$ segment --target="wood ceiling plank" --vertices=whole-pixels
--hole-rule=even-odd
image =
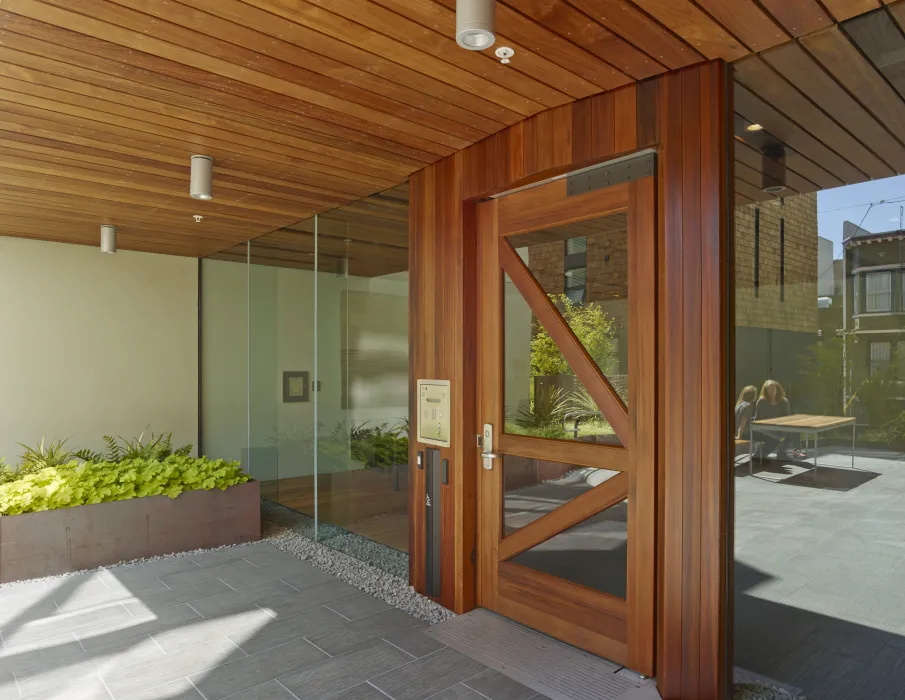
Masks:
[[[736,81],[734,88],[735,111],[750,123],[758,123],[764,126],[767,133],[816,164],[834,178],[839,185],[866,181],[867,176],[791,120],[768,104],[764,100]],[[796,171],[805,175],[822,186],[822,179],[797,166]]]
[[[311,143],[272,131],[253,128],[231,120],[171,107],[162,109],[155,102],[92,86],[40,71],[24,68],[11,63],[21,56],[0,47],[0,59],[7,59],[6,63],[0,62],[0,86],[11,92],[22,93],[35,98],[61,102],[92,111],[98,116],[120,117],[131,122],[138,121],[160,127],[155,133],[191,134],[202,139],[222,143],[224,148],[289,155],[303,153],[309,158],[335,164],[339,168],[352,172],[362,167],[376,175],[385,170],[390,170],[402,176],[424,163],[396,157],[384,159]]]
[[[442,100],[444,104],[459,105],[463,111],[476,117],[474,122],[466,122],[477,128],[494,123],[511,124],[522,118],[520,114],[486,99],[475,93],[444,82],[381,57],[275,14],[244,3],[219,0],[191,0],[192,7],[228,21],[250,27],[261,33],[278,36],[280,41],[289,43],[295,53],[314,53],[318,56],[336,59],[336,65],[329,71],[335,78],[357,84],[356,71],[364,72],[364,87],[371,85],[375,88],[388,84],[409,86],[423,101],[425,96]]]
[[[221,81],[222,85],[203,85],[176,77],[173,70],[166,74],[170,63],[152,56],[140,54],[110,43],[0,10],[0,35],[3,45],[23,53],[54,60],[56,68],[64,76],[127,93],[140,95],[168,104],[184,106],[201,111],[223,108],[235,119],[240,119],[250,124],[280,129],[318,143],[335,146],[352,146],[364,153],[382,154],[386,151],[417,157],[422,151],[382,136],[311,118],[300,113],[294,100],[285,100],[275,94]],[[184,73],[203,81],[205,75],[185,68]],[[72,69],[62,73],[64,67],[72,65]]]
[[[3,5],[7,11],[52,24],[142,53],[154,56],[215,76],[293,98],[303,105],[303,110],[312,117],[340,122],[357,129],[387,129],[397,133],[403,142],[420,143],[424,148],[428,143],[440,144],[457,150],[468,145],[468,141],[429,127],[419,125],[383,112],[363,107],[281,77],[251,70],[198,50],[185,49],[177,44],[150,36],[141,31],[120,26],[117,22],[125,22],[123,8],[103,0],[81,0],[78,7],[82,11],[91,11],[92,17],[65,9],[70,4],[65,0],[8,0]]]
[[[740,41],[689,0],[633,0],[636,4],[660,23],[677,34],[696,50],[708,59],[721,58],[727,61],[733,61],[746,55],[748,51]]]
[[[239,221],[259,223],[263,229],[269,226],[273,229],[290,224],[294,217],[251,210],[209,201],[202,204],[182,196],[175,196],[132,189],[127,187],[106,185],[103,189],[104,199],[125,204],[152,206],[173,211],[186,213],[188,223],[190,214],[199,213],[205,215],[212,213]],[[25,186],[32,189],[45,190],[80,196],[91,196],[97,189],[88,182],[63,176],[33,172],[7,167],[0,163],[0,184]]]
[[[704,59],[702,55],[667,29],[644,14],[634,5],[623,0],[568,0],[569,3],[661,63],[669,69],[676,69],[699,62]]]
[[[127,244],[118,246],[123,250],[161,254],[180,255],[186,255],[192,257],[202,257],[206,248],[193,245],[183,248],[178,245],[174,246],[172,242],[162,243],[149,242],[137,237]],[[4,227],[0,222],[0,236],[24,238],[60,243],[93,246],[99,245],[97,238],[92,242],[88,233],[75,239],[68,234],[50,234],[46,230],[36,231],[28,231],[21,229]]]
[[[752,56],[735,64],[736,81],[744,85],[785,115],[793,115],[796,122],[818,140],[831,146],[834,151],[865,174],[873,178],[880,178],[892,175],[894,171],[812,103],[778,74],[760,57]]]
[[[553,86],[573,99],[578,99],[598,93],[601,89],[595,82],[587,80],[577,73],[567,64],[556,62],[545,52],[532,51],[509,35],[509,25],[497,18],[497,30],[505,28],[507,33],[495,32],[496,44],[512,48],[518,58],[509,64],[509,70],[516,70],[544,83]],[[457,49],[455,42],[455,12],[436,0],[373,0],[374,4],[387,11],[402,15],[446,39],[450,39]],[[605,63],[595,59],[600,69],[608,67]],[[488,52],[485,57],[493,59],[493,52]],[[581,51],[575,46],[576,53]]]
[[[797,43],[793,42],[760,54],[770,66],[868,148],[876,156],[896,172],[905,172],[905,147],[860,104]]]
[[[610,90],[632,82],[631,78],[571,41],[565,41],[557,34],[504,4],[498,3],[496,9],[498,26],[504,27],[513,44],[523,46],[526,51],[544,55],[549,59],[570,70],[589,83],[603,90]],[[438,5],[442,4],[449,11],[455,12],[456,0],[431,0],[431,4]]]
[[[302,0],[245,0],[248,4],[273,13],[412,69],[479,95],[523,116],[528,116],[544,109],[544,104],[521,92],[522,82],[512,79],[512,74],[505,77],[520,85],[518,90],[505,87],[490,80],[459,68],[452,64],[412,48],[339,15],[324,10]]]
[[[90,117],[103,116],[65,103],[57,103],[46,100],[29,100],[29,96],[11,91],[2,93],[0,101],[0,112],[20,114],[37,118],[44,117],[46,121],[78,128],[94,129],[103,143],[106,133],[138,148],[150,143],[159,148],[168,148],[171,155],[184,161],[193,153],[201,151],[214,158],[215,162],[242,169],[241,163],[247,159],[260,163],[269,169],[271,173],[303,166],[299,160],[294,160],[289,156],[271,152],[240,153],[209,145],[217,141],[188,136],[185,140],[171,137],[171,132],[159,129],[154,133],[153,125],[129,120],[120,120],[96,121]],[[369,182],[376,189],[383,189],[399,178],[400,174],[384,173],[382,177],[375,172],[354,172],[335,167],[332,172],[351,181]],[[307,166],[315,169],[314,163]],[[321,163],[325,170],[329,167]]]
[[[697,0],[698,4],[733,35],[737,37],[753,51],[758,52],[777,45],[789,39],[789,34],[767,13],[753,0]]]
[[[841,22],[876,9],[881,6],[879,0],[822,0],[824,4],[836,20]]]
[[[435,80],[418,81],[420,75],[400,68],[390,80],[373,60],[373,56],[318,33],[312,32],[286,20],[241,3],[218,0],[193,0],[189,3],[169,0],[158,0],[151,6],[144,0],[114,0],[117,4],[164,17],[170,22],[229,42],[241,47],[266,48],[266,55],[330,78],[336,82],[388,97],[400,103],[427,111],[484,133],[493,133],[504,126],[503,115],[486,109],[486,101]],[[305,34],[297,43],[291,43],[290,36]]]
[[[810,53],[820,63],[881,122],[895,135],[905,135],[905,102],[883,77],[874,65],[863,56],[838,27],[834,27],[801,39],[803,45]]]
[[[798,37],[818,30],[831,25],[833,21],[831,17],[824,9],[817,0],[759,0],[765,9],[770,12],[777,21],[793,36]]]
[[[737,139],[734,142],[734,152],[736,167],[741,164],[754,170],[759,173],[763,173],[763,157],[761,153],[744,142]],[[795,191],[800,193],[817,191],[821,186],[804,177],[790,167],[787,160],[785,171],[785,181],[779,184],[787,185]],[[748,179],[753,185],[762,180],[753,181]],[[771,168],[771,172],[776,172],[778,168]]]
[[[541,70],[539,74],[500,64],[494,57],[492,52],[464,51],[456,43],[454,33],[441,33],[409,19],[409,13],[404,7],[402,13],[395,12],[369,0],[360,0],[338,3],[333,0],[303,0],[303,4],[315,7],[325,12],[330,12],[369,28],[379,35],[395,39],[400,45],[407,44],[411,50],[421,50],[439,59],[459,66],[473,73],[515,90],[548,108],[562,105],[571,101],[570,97],[560,89],[557,83],[546,82],[551,78],[548,70],[535,60],[533,64],[535,70]]]
[[[905,62],[902,58],[905,53],[905,38],[890,14],[886,11],[871,13],[846,22],[843,28],[845,32],[874,65],[887,79],[899,94],[905,99]]]
[[[507,5],[554,31],[562,37],[581,46],[617,69],[636,79],[641,79],[660,74],[666,70],[664,66],[622,38],[574,7],[560,0],[504,0]]]
[[[143,0],[117,0],[100,6],[111,10],[104,16],[120,26],[225,60],[247,69],[279,77],[331,95],[453,135],[470,142],[483,138],[490,132],[398,100],[376,91],[373,85],[368,88],[361,88],[298,64],[301,60],[289,61],[276,57],[274,53],[280,53],[281,43],[271,37],[192,9],[177,3],[169,3],[163,8],[156,2],[151,6]],[[297,56],[308,56],[310,52],[299,52],[286,43],[283,53]],[[83,10],[98,16],[89,4]],[[266,53],[262,53],[250,47],[266,47]]]

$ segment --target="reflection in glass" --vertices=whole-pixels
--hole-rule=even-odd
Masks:
[[[508,535],[619,474],[615,471],[582,467],[570,464],[504,454],[503,459],[504,503],[503,508],[503,534]]]
[[[627,538],[627,501],[622,501],[512,558],[512,562],[620,597],[625,597],[627,564],[626,546]],[[508,535],[616,476],[620,472],[580,467],[567,464],[503,455],[504,501],[504,533]]]
[[[624,402],[628,402],[628,286],[626,213],[620,213],[578,223],[516,235],[507,239],[561,314],[577,338]],[[535,316],[507,275],[504,290],[504,330],[506,432],[560,439],[571,439],[618,444],[618,440],[586,388],[576,377],[554,339]]]
[[[885,649],[905,646],[900,592],[905,584],[905,362],[905,308],[902,279],[905,251],[901,200],[905,179],[900,177],[818,192],[768,199],[736,207],[734,232],[735,336],[735,393],[739,399],[730,416],[735,432],[735,665],[796,687],[807,697],[858,697],[870,672],[836,673],[843,663],[855,670]],[[793,432],[774,432],[766,421],[784,420],[790,413],[801,428]],[[896,666],[884,679],[890,689],[905,684],[905,669]],[[808,647],[807,673],[788,659]],[[822,430],[835,421],[843,426]]]

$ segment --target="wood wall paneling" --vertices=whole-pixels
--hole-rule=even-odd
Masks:
[[[472,348],[464,345],[466,321],[457,310],[452,318],[433,314],[444,295],[465,288],[471,264],[477,278],[473,286],[483,303],[499,303],[500,270],[481,269],[481,258],[466,258],[468,211],[492,221],[501,201],[473,205],[483,197],[649,144],[658,145],[658,249],[638,253],[641,258],[658,255],[658,283],[650,285],[659,318],[660,374],[648,389],[652,398],[636,410],[656,411],[661,421],[657,438],[658,470],[635,482],[635,488],[657,488],[659,514],[634,535],[639,547],[657,547],[659,566],[643,599],[632,602],[649,610],[637,629],[625,631],[627,635],[657,635],[656,657],[633,659],[638,668],[655,668],[664,698],[716,697],[727,681],[724,665],[726,602],[723,594],[729,554],[720,544],[726,525],[725,491],[728,473],[720,446],[726,373],[719,360],[726,348],[724,273],[719,265],[726,255],[727,177],[731,176],[724,137],[731,112],[725,63],[713,62],[581,101],[544,116],[536,115],[443,161],[445,172],[433,164],[413,179],[412,196],[425,200],[413,206],[411,261],[413,292],[423,296],[412,304],[412,377],[427,377],[443,363],[461,369]],[[482,405],[467,428],[457,433],[464,442],[450,449],[453,478],[468,494],[482,471],[475,462],[474,436],[485,417],[501,411],[498,396],[494,405]],[[444,534],[443,566],[458,568],[470,556],[474,543],[463,518],[455,514],[443,522],[457,531]],[[444,589],[441,602],[454,607],[469,599],[475,579],[455,579],[462,592]],[[497,505],[478,504],[484,528]],[[697,407],[691,412],[660,409],[690,401]],[[445,375],[455,384],[473,382],[473,376]],[[456,421],[466,417],[462,406],[453,409]],[[493,566],[495,552],[477,566]],[[500,351],[482,346],[476,355]],[[703,416],[703,420],[683,420],[684,415]],[[414,493],[413,508],[424,494]],[[494,593],[480,590],[477,600]],[[418,572],[413,572],[415,585],[421,585]],[[412,566],[424,565],[416,554]],[[470,451],[472,462],[461,460]]]

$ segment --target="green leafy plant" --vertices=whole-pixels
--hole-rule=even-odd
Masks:
[[[127,439],[121,437],[115,438],[108,435],[102,436],[107,448],[106,454],[94,453],[88,453],[87,461],[105,461],[113,463],[136,459],[155,460],[163,460],[172,455],[188,457],[193,449],[193,445],[189,444],[174,448],[172,444],[172,433],[165,433],[157,436],[152,432],[146,440],[143,431],[138,437]]]
[[[174,498],[185,491],[223,489],[249,481],[249,476],[242,471],[238,463],[172,454],[162,460],[128,459],[118,462],[72,462],[62,465],[47,467],[0,485],[0,516],[12,515],[156,495],[164,495]]]
[[[605,374],[611,374],[616,360],[616,322],[614,318],[605,313],[597,303],[576,303],[560,293],[549,297],[560,310],[563,317],[577,338]],[[539,322],[535,320],[531,342],[531,376],[573,375],[572,370],[548,332]]]
[[[90,459],[90,453],[83,451],[65,450],[65,444],[69,439],[52,441],[48,444],[43,436],[40,442],[35,448],[19,442],[24,451],[19,460],[19,464],[16,472],[20,477],[51,467],[61,467],[74,462],[78,459]]]
[[[552,425],[561,425],[563,418],[570,408],[569,395],[560,387],[539,385],[536,390],[534,397],[530,404],[520,407],[516,420],[517,424],[526,429],[546,428]]]
[[[18,478],[16,471],[12,469],[5,459],[0,458],[0,485],[10,482]]]

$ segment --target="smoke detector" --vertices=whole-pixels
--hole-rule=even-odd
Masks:
[[[201,215],[196,214],[194,215],[193,216],[193,220],[194,219],[196,223],[200,223],[203,219],[204,217]]]
[[[500,47],[495,51],[495,55],[500,59],[501,64],[509,64],[511,59],[515,53],[514,49],[507,47]]]

